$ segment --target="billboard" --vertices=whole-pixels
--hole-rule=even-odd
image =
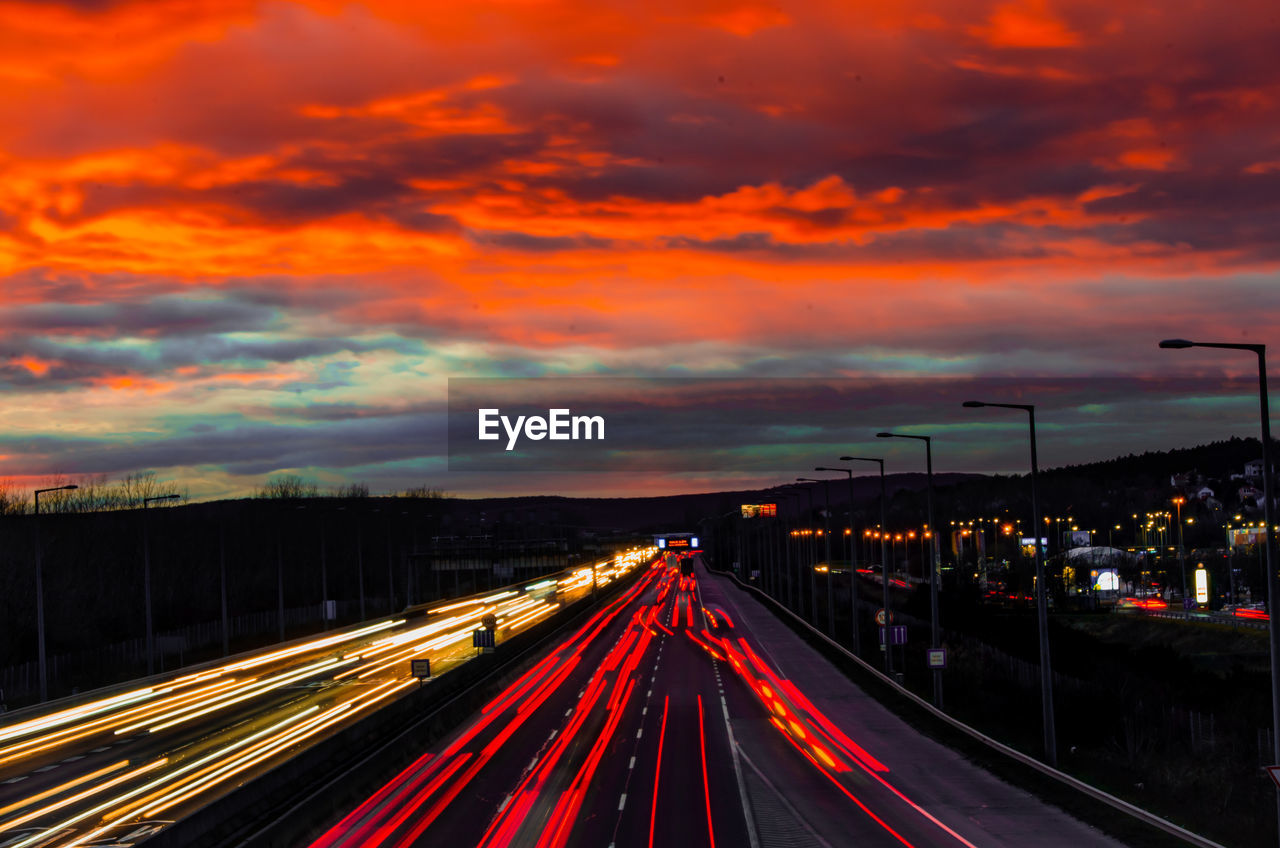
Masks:
[[[1086,530],[1063,531],[1063,547],[1065,548],[1090,546],[1091,542],[1091,534]]]
[[[767,517],[776,517],[777,513],[777,507],[776,503],[770,503],[766,504],[741,504],[741,516],[744,518]]]
[[[1253,545],[1265,542],[1265,532],[1263,527],[1247,527],[1245,528],[1231,528],[1229,532],[1230,534],[1230,543],[1233,547]]]
[[[1195,570],[1195,599],[1198,604],[1207,604],[1209,600],[1209,596],[1208,573],[1202,565]]]

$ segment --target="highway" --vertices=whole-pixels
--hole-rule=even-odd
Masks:
[[[977,768],[903,724],[844,678],[747,595],[706,570],[696,557],[692,575],[660,560],[626,592],[552,650],[453,734],[432,746],[378,791],[316,836],[311,848],[401,848],[418,845],[651,848],[655,846],[988,846],[992,845],[1113,846],[1115,842]]]
[[[406,610],[403,614],[143,681],[10,714],[0,726],[0,848],[135,844],[422,684],[410,672],[410,658],[429,658],[433,675],[445,674],[476,654],[471,635],[492,614],[497,642],[546,619],[565,606],[652,560],[654,550],[637,549],[605,561],[470,598]]]

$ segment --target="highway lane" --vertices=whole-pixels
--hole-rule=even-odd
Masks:
[[[603,585],[648,562],[653,552],[638,550],[597,565],[578,568],[539,581],[441,605],[415,608],[396,618],[380,620],[169,675],[7,716],[0,728],[0,848],[89,844],[131,845],[420,685],[409,669],[409,658],[431,658],[433,674],[444,674],[474,654],[470,636],[489,614],[495,616],[498,641],[541,621],[592,591],[593,579]]]
[[[544,657],[469,723],[437,744],[316,840],[311,848],[399,848],[442,844],[552,848],[567,846],[760,846],[805,845],[928,846],[1051,845],[1114,846],[1114,842],[1019,790],[1001,782],[918,734],[864,695],[799,640],[748,596],[700,567],[686,577],[676,565],[658,562],[634,587]]]
[[[807,770],[784,758],[779,745],[804,744],[798,733],[767,732],[789,719],[751,717],[752,695],[758,707],[762,695],[750,685],[726,688],[730,712],[748,776],[748,793],[757,812],[762,844],[973,845],[1119,848],[1120,843],[970,763],[955,752],[918,733],[849,680],[753,598],[727,578],[699,571],[703,604],[714,614],[727,613],[743,638],[744,667],[763,685],[788,695],[784,708],[800,715],[802,728],[816,745],[804,759]],[[817,751],[819,747],[848,768],[831,767]],[[850,805],[859,808],[863,817],[848,816]]]

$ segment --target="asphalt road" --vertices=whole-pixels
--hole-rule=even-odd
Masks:
[[[631,589],[540,661],[463,728],[441,741],[313,843],[313,848],[449,845],[472,846],[617,846],[946,846],[1033,845],[1112,846],[1114,842],[1018,789],[1001,782],[917,733],[867,697],[747,595],[698,565],[692,577],[660,562]]]
[[[430,658],[434,675],[443,674],[475,654],[470,636],[488,614],[495,615],[498,640],[541,621],[592,590],[592,568],[586,567],[533,583],[427,608],[239,656],[226,661],[5,715],[0,727],[0,848],[71,845],[131,845],[214,800],[420,685],[410,670],[409,658]],[[596,576],[603,582],[648,562],[651,555],[639,553],[601,566]]]

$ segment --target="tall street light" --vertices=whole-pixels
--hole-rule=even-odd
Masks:
[[[1181,506],[1185,503],[1185,498],[1181,496],[1172,498],[1172,502],[1175,506],[1177,514],[1177,520],[1179,528],[1178,541],[1178,551],[1181,574],[1183,603],[1185,609],[1187,594],[1187,577],[1182,523],[1180,515]]]
[[[824,495],[826,507],[824,525],[824,551],[827,569],[826,589],[827,593],[827,604],[828,634],[834,638],[834,602],[832,584],[832,567],[830,537],[830,520],[831,508],[830,503],[829,480],[825,479],[805,478],[795,478],[799,482],[821,482],[824,487]]]
[[[855,461],[878,462],[880,474],[880,490],[881,536],[883,606],[885,612],[884,637],[884,658],[886,675],[892,676],[892,660],[891,627],[892,623],[889,564],[889,556],[887,548],[887,504],[884,460],[880,458],[841,456],[840,461],[844,462]]]
[[[71,484],[62,486],[35,490],[34,496],[35,533],[36,591],[38,644],[38,664],[41,702],[48,700],[48,692],[44,612],[42,566],[42,544],[39,521],[40,510],[39,495],[50,492],[76,490],[79,486]]]
[[[1277,573],[1277,555],[1273,506],[1272,468],[1270,450],[1271,441],[1264,344],[1211,343],[1195,342],[1182,339],[1170,339],[1159,342],[1159,348],[1178,349],[1201,347],[1249,351],[1256,354],[1258,363],[1263,470],[1264,529],[1268,601],[1271,680],[1273,723],[1273,759],[1275,764],[1280,764],[1280,631],[1277,627],[1277,601],[1280,596]],[[1280,820],[1280,785],[1278,785],[1276,798],[1278,822]]]
[[[1047,584],[1041,548],[1038,535],[1040,524],[1036,490],[1038,471],[1037,447],[1035,431],[1034,404],[989,403],[978,401],[966,401],[961,405],[968,408],[996,407],[1022,410],[1029,414],[1031,458],[1031,485],[1033,541],[1036,578],[1036,594],[1041,678],[1042,714],[1046,763],[1056,768],[1056,735],[1053,704],[1052,682],[1047,622]]]
[[[860,633],[858,615],[857,583],[858,579],[856,544],[853,528],[853,510],[854,496],[853,473],[852,469],[837,467],[816,467],[815,471],[843,472],[848,475],[849,491],[850,576],[851,592],[851,617],[852,647],[855,655],[861,656],[860,645]]]
[[[927,492],[927,518],[932,556],[932,571],[929,582],[930,586],[931,632],[932,648],[940,649],[939,595],[940,565],[940,553],[937,541],[933,510],[933,486],[931,452],[931,436],[926,436],[885,432],[878,432],[876,438],[901,438],[912,439],[923,442],[926,448]],[[942,690],[941,669],[936,667],[933,671],[933,683],[934,705],[941,709],[942,705]]]
[[[811,610],[810,619],[814,626],[817,627],[816,579],[814,576],[812,561],[806,566],[809,573],[810,593],[810,606]],[[813,492],[811,487],[805,486],[797,486],[796,488],[804,492],[808,495],[810,508],[809,515],[812,515],[813,509]]]
[[[143,497],[144,582],[147,670],[147,675],[151,677],[154,673],[154,662],[155,656],[152,605],[150,555],[149,550],[149,524],[147,518],[147,506],[151,502],[176,499],[181,496],[177,494]]]
[[[794,522],[784,531],[784,562],[786,605],[794,611],[798,609],[798,582],[794,577],[791,565],[792,546],[791,541],[793,539]],[[778,490],[777,494],[789,499],[788,513],[792,513],[798,509],[798,503],[799,493],[793,490],[789,491],[785,487]],[[784,528],[788,527],[784,522]]]

